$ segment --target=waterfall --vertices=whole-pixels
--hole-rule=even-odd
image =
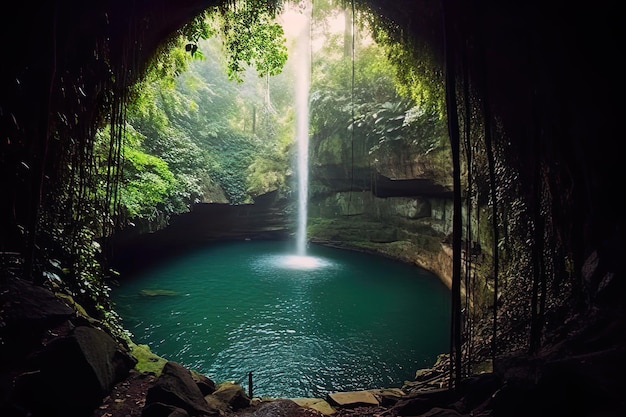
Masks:
[[[308,198],[308,181],[309,167],[308,163],[309,141],[309,98],[310,76],[310,18],[306,12],[307,16],[297,40],[296,51],[296,89],[295,94],[297,154],[298,204],[296,239],[296,245],[297,255],[306,256],[307,234]]]

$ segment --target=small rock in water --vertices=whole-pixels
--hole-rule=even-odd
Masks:
[[[163,296],[174,296],[178,293],[172,290],[158,289],[143,289],[138,293],[142,296],[150,297]]]

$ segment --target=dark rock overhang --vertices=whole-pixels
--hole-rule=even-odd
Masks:
[[[436,183],[432,180],[427,178],[405,179],[394,179],[378,174],[373,184],[372,190],[374,195],[379,198],[398,197],[425,197],[452,198],[454,192],[448,188]]]

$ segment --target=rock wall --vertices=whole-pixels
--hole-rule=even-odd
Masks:
[[[312,199],[309,206],[309,238],[314,241],[329,243],[371,251],[425,268],[438,275],[447,286],[451,281],[451,251],[445,242],[452,232],[452,200],[446,197],[393,197],[381,198],[368,191],[349,191],[335,193]]]
[[[128,229],[114,235],[107,243],[110,265],[119,272],[132,272],[148,266],[155,260],[170,256],[175,256],[192,248],[212,242],[247,239],[283,239],[288,237],[292,219],[285,201],[274,192],[259,197],[251,204],[234,205],[222,203],[201,203],[194,205],[190,212],[174,216],[170,220],[168,225],[151,233],[145,233],[140,230]]]

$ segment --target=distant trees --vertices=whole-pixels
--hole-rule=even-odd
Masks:
[[[436,80],[423,81],[425,77],[432,77],[432,71],[426,74],[412,73],[407,76],[408,55],[402,50],[403,46],[389,37],[379,23],[373,24],[376,18],[364,11],[354,12],[355,25],[353,54],[344,54],[346,38],[345,32],[333,32],[324,27],[315,34],[325,40],[317,42],[323,47],[314,55],[311,101],[311,132],[315,144],[325,140],[329,143],[340,140],[343,154],[336,153],[344,163],[375,168],[379,162],[401,154],[408,155],[419,155],[430,161],[431,170],[430,175],[439,182],[448,184],[450,180],[449,142],[447,134],[441,84],[436,86]],[[331,13],[324,8],[320,14],[327,18]],[[353,10],[348,7],[345,14],[352,16]]]
[[[285,77],[279,82],[271,82],[269,76],[277,77],[287,58],[281,27],[271,21],[269,14],[236,7],[221,14],[205,15],[195,23],[196,29],[189,32],[197,35],[190,44],[188,36],[172,39],[166,50],[156,56],[144,79],[136,87],[127,115],[122,156],[123,177],[120,189],[120,214],[125,220],[147,224],[162,222],[172,214],[187,211],[195,201],[239,203],[249,202],[253,196],[284,186],[289,159],[286,155],[285,137],[289,135],[289,116]],[[234,34],[255,19],[259,19],[253,28],[247,28],[245,42]],[[268,90],[277,89],[275,104],[280,108],[280,113],[273,107]]]

